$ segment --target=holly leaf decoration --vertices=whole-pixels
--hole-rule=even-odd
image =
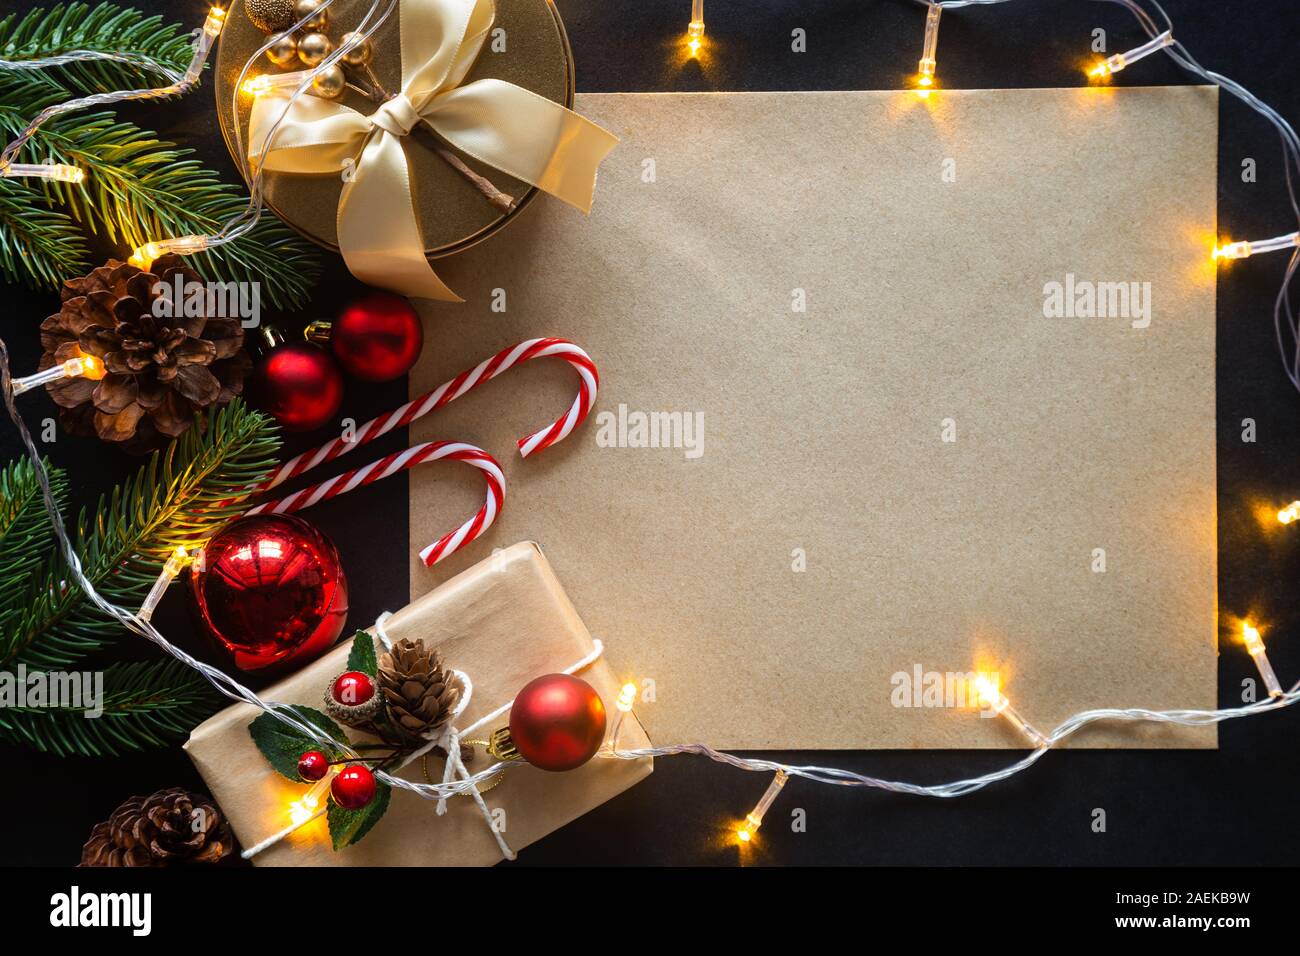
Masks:
[[[364,631],[358,631],[354,636],[347,664],[348,671],[356,671],[364,673],[373,678],[378,676],[378,665],[375,647],[374,638]]]
[[[262,713],[249,724],[249,733],[255,744],[277,772],[294,782],[302,782],[297,770],[299,758],[307,750],[323,750],[317,742],[269,713]],[[347,740],[346,736],[339,726],[324,713],[306,706],[294,705],[288,708],[301,718],[336,740]],[[341,760],[343,755],[331,748],[323,748],[329,761]]]
[[[331,800],[327,812],[328,824],[334,851],[338,851],[361,840],[374,826],[384,814],[388,808],[391,796],[391,787],[376,779],[376,792],[374,797],[366,806],[356,810],[345,809]]]

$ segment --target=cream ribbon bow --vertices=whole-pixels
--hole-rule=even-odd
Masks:
[[[495,16],[494,0],[401,0],[402,90],[369,117],[335,101],[304,94],[287,105],[287,96],[259,97],[252,109],[249,130],[249,160],[255,165],[261,158],[268,134],[284,114],[264,159],[265,170],[304,174],[338,174],[354,161],[354,173],[344,184],[337,212],[339,246],[350,271],[364,282],[414,297],[461,301],[438,277],[428,262],[411,191],[410,173],[402,141],[422,120],[457,149],[589,213],[599,164],[619,140],[606,130],[554,102],[511,83],[488,78],[461,85],[486,40]]]

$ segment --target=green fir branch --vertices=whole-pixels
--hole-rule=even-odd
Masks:
[[[82,274],[89,268],[90,254],[86,243],[70,217],[49,207],[49,199],[41,193],[14,180],[0,179],[0,271],[6,278],[34,289],[57,287],[67,277]]]
[[[21,603],[32,586],[32,582],[53,542],[52,528],[34,466],[27,458],[21,458],[0,470],[0,633],[7,633],[13,620],[21,610]],[[66,474],[60,470],[50,468],[47,461],[46,467],[55,500],[61,512],[66,505],[68,490]]]
[[[203,677],[179,661],[167,660],[149,663],[113,664],[103,671],[102,714],[93,718],[86,715],[87,700],[74,708],[71,701],[45,702],[45,706],[0,706],[0,739],[58,755],[107,756],[165,745],[186,735],[195,725],[214,712],[218,697]]]
[[[194,426],[149,460],[133,478],[118,486],[91,511],[83,510],[69,530],[85,576],[105,598],[123,607],[139,607],[166,560],[179,545],[191,550],[203,544],[225,521],[243,511],[242,499],[274,466],[280,438],[271,419],[236,400],[223,408],[211,410],[204,427]],[[22,662],[38,667],[61,668],[100,648],[123,632],[120,624],[87,601],[60,552],[55,551],[36,580],[11,628],[0,634],[0,667]]]
[[[0,20],[0,58],[14,61],[40,59],[79,50],[103,53],[127,53],[151,59],[178,72],[184,72],[193,56],[193,41],[186,27],[163,23],[161,16],[147,16],[142,11],[105,2],[92,8],[86,3],[76,3],[32,10],[25,15],[11,14]],[[89,93],[165,85],[161,74],[138,65],[107,60],[86,60],[41,71],[69,93]]]
[[[247,201],[239,188],[221,182],[217,174],[191,158],[193,150],[180,147],[130,123],[115,121],[111,113],[57,117],[38,129],[24,152],[25,161],[65,163],[83,168],[87,176],[81,184],[44,183],[48,197],[68,209],[74,219],[111,241],[130,250],[150,240],[196,234],[211,234],[244,209]],[[323,269],[319,251],[264,209],[258,224],[247,234],[230,243],[189,257],[188,261],[205,279],[258,283],[270,304],[286,308],[299,305],[309,297]],[[36,113],[65,96],[55,85],[39,76],[0,73],[0,135],[16,137]],[[5,237],[0,223],[0,248]],[[60,280],[77,272],[64,272]]]

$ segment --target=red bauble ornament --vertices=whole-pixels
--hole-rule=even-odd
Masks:
[[[405,375],[418,359],[423,346],[423,329],[418,314],[406,298],[388,292],[375,292],[345,307],[335,323],[313,323],[307,332],[314,342],[327,337],[334,356],[348,374],[364,380],[378,382],[388,381]]]
[[[301,755],[298,762],[297,769],[300,777],[304,780],[310,782],[316,782],[322,779],[328,771],[329,763],[324,754],[318,751],[308,751]]]
[[[375,691],[374,683],[369,676],[362,672],[350,671],[339,676],[335,681],[332,687],[331,692],[335,701],[341,704],[354,706],[364,704],[373,698]]]
[[[291,661],[303,662],[332,645],[345,627],[348,605],[347,584],[336,548],[320,531],[299,518],[282,515],[260,515],[236,519],[216,534],[203,549],[201,568],[196,564],[190,580],[198,615],[207,631],[231,654],[238,669],[251,672]]]
[[[338,412],[343,396],[343,380],[336,363],[329,353],[317,345],[305,341],[274,345],[259,361],[249,385],[250,399],[254,405],[270,414],[288,431],[309,431],[319,428],[329,422]],[[275,341],[277,334],[267,330],[268,341]]]
[[[376,781],[370,770],[362,765],[348,765],[331,782],[331,795],[338,805],[346,809],[355,810],[363,808],[374,798],[376,791]]]
[[[568,771],[586,763],[598,750],[604,739],[606,715],[602,700],[591,685],[581,679],[565,674],[551,674],[533,680],[520,691],[513,702],[509,724],[510,737],[519,754],[532,765],[547,771]]]

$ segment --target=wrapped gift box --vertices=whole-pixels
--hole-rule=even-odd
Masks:
[[[487,237],[518,215],[534,198],[538,190],[467,155],[460,156],[471,168],[518,201],[509,214],[494,207],[433,151],[422,135],[413,137],[407,152],[427,255],[438,257],[453,254]],[[506,41],[503,49],[484,49],[465,81],[494,77],[518,85],[569,108],[574,104],[574,69],[568,41],[557,10],[548,0],[495,0],[495,27]],[[265,184],[266,202],[282,219],[325,248],[338,249],[336,212],[343,181],[337,176],[300,176],[271,174]],[[228,148],[236,153],[235,122],[239,123],[246,146],[251,97],[236,95],[234,86],[246,61],[268,38],[243,15],[244,0],[233,0],[220,40],[213,69],[217,112]],[[401,89],[400,15],[394,12],[372,37],[374,73],[389,91]],[[327,33],[335,41],[359,23],[369,6],[368,0],[335,0]],[[364,113],[372,113],[376,107],[357,92],[347,91],[341,102]],[[263,56],[249,75],[283,73]],[[304,70],[304,64],[294,63],[287,69]]]
[[[441,650],[446,665],[468,673],[474,684],[472,701],[456,724],[465,728],[508,701],[532,678],[566,669],[592,652],[593,640],[537,545],[525,542],[499,551],[392,616],[384,626],[392,641],[421,638]],[[433,802],[396,790],[391,807],[370,833],[356,845],[333,852],[323,816],[253,858],[263,865],[492,865],[502,857],[482,815],[468,796],[451,799],[446,816],[436,816]],[[289,805],[307,789],[277,774],[255,746],[247,730],[258,710],[243,703],[226,709],[195,729],[185,747],[244,847],[256,844],[287,825]],[[517,851],[593,809],[650,774],[652,760],[596,759],[569,773],[549,773],[524,764],[512,765],[501,783],[484,794],[488,804],[504,823],[503,837]],[[319,707],[324,687],[345,668],[349,648],[346,642],[299,672],[261,693],[262,699]],[[620,681],[604,656],[578,674],[602,695],[612,727]],[[638,721],[626,718],[620,733],[620,749],[650,746]],[[400,772],[410,780],[424,781],[419,760]],[[430,757],[429,774],[440,781],[443,761]],[[483,768],[487,759],[479,749],[470,771]],[[507,713],[493,727],[509,722]]]

